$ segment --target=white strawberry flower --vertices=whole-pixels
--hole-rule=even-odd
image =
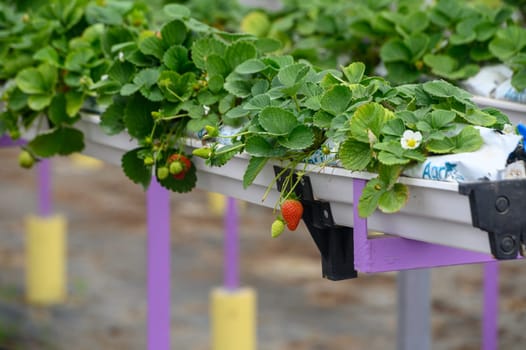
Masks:
[[[401,140],[401,145],[403,149],[415,149],[421,144],[422,138],[422,134],[418,131],[415,132],[411,130],[405,130],[403,134]]]
[[[121,50],[118,54],[118,57],[119,61],[124,62],[125,59],[124,54]]]

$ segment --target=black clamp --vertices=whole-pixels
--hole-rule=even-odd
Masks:
[[[524,255],[522,244],[526,244],[526,179],[511,179],[513,180],[485,181],[473,183],[463,183],[459,184],[459,193],[469,196],[473,226],[477,227],[487,232],[490,244],[492,254],[497,259],[513,259],[517,258],[518,254]]]
[[[322,265],[322,273],[323,277],[334,281],[355,278],[357,277],[357,272],[354,268],[354,253],[353,228],[344,226],[336,225],[333,220],[330,203],[326,201],[318,200],[314,199],[311,182],[309,176],[303,175],[295,188],[294,192],[303,204],[304,210],[302,218],[306,225],[321,255]],[[284,188],[284,179],[290,175],[290,170],[277,179],[277,187],[280,192],[286,191],[290,191],[290,186],[298,181],[298,174],[292,173],[292,181],[288,182],[286,188]],[[282,170],[282,168],[275,166],[274,170],[277,176]]]

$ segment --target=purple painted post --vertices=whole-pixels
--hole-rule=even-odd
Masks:
[[[498,262],[493,262],[484,264],[484,297],[483,295],[484,302],[482,326],[482,350],[498,350],[498,298],[499,290],[498,267]]]
[[[225,241],[224,252],[225,256],[224,277],[224,287],[228,290],[236,290],[239,286],[239,247],[238,224],[238,218],[236,200],[228,196],[225,217]]]
[[[7,147],[20,146],[25,144],[25,140],[20,139],[18,140],[13,140],[6,134],[0,136],[0,147]]]
[[[147,261],[147,292],[148,296],[147,335],[147,350],[170,350],[170,268],[171,264],[170,235],[170,199],[169,192],[165,189],[163,189],[154,178],[147,192],[147,214],[148,236]]]
[[[51,160],[47,159],[44,159],[38,162],[38,181],[38,215],[42,217],[47,217],[52,215],[52,191],[51,168]]]

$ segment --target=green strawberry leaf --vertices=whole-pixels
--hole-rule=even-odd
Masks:
[[[250,81],[244,80],[238,79],[240,80],[227,80],[224,84],[224,89],[230,93],[236,96],[236,97],[245,98],[251,95],[251,93],[252,85]]]
[[[433,81],[427,82],[422,85],[424,91],[432,96],[442,98],[447,98],[452,97],[460,99],[471,99],[472,95],[465,91],[445,81],[440,80]]]
[[[163,7],[163,12],[167,15],[174,18],[187,18],[191,16],[191,12],[189,8],[185,6],[178,4],[168,4]]]
[[[245,151],[252,156],[257,157],[279,157],[285,155],[285,149],[281,147],[276,147],[267,141],[264,137],[260,136],[253,136],[248,138],[246,142]]]
[[[323,111],[319,111],[314,114],[313,119],[313,125],[318,127],[320,128],[327,129],[331,127],[332,119],[333,121],[334,116],[330,114]]]
[[[431,126],[435,129],[442,129],[449,126],[454,121],[456,117],[456,113],[454,111],[444,110],[435,110],[431,112]]]
[[[181,44],[185,41],[187,33],[187,29],[184,23],[180,20],[177,19],[172,21],[165,24],[161,29],[161,36],[162,40],[166,45],[168,47]]]
[[[392,213],[397,212],[402,209],[407,202],[409,198],[409,191],[406,185],[398,183],[396,183],[392,188],[386,191],[381,194],[378,200],[378,206],[380,210],[386,213]]]
[[[479,131],[475,127],[468,126],[463,129],[454,139],[455,147],[452,151],[455,153],[472,152],[478,150],[484,143]]]
[[[67,121],[69,117],[66,111],[66,99],[64,94],[56,94],[53,98],[50,104],[48,112],[48,117],[55,125],[59,125]]]
[[[291,87],[302,80],[308,73],[310,68],[306,64],[302,63],[295,63],[297,64],[292,64],[280,70],[278,74],[278,79],[283,85],[287,87]]]
[[[489,127],[495,124],[497,120],[495,116],[492,115],[481,110],[475,109],[469,109],[466,113],[462,115],[463,118],[471,124],[476,125]]]
[[[498,31],[495,36],[489,44],[489,50],[498,58],[503,61],[511,58],[516,55],[523,50],[526,46],[526,29],[518,26],[508,26],[510,27],[503,28]]]
[[[519,91],[523,91],[526,87],[526,68],[522,68],[514,74],[512,78],[511,83],[515,89]]]
[[[141,86],[130,83],[123,85],[121,89],[120,90],[120,94],[123,96],[130,96],[141,89]]]
[[[392,82],[396,84],[403,84],[412,82],[417,81],[421,74],[415,67],[414,64],[400,61],[395,62],[386,62],[385,65],[387,72],[387,79]]]
[[[137,148],[127,152],[122,156],[121,161],[121,166],[125,175],[133,182],[142,186],[146,190],[151,182],[152,172],[151,166],[146,166],[143,159],[138,156],[141,151],[146,150],[146,148]]]
[[[434,139],[428,142],[425,147],[429,152],[437,154],[444,154],[449,153],[454,150],[455,146],[455,142],[451,139],[449,138],[445,138],[443,139]]]
[[[191,54],[193,61],[197,68],[204,70],[206,69],[206,62],[209,56],[214,54],[222,57],[226,50],[226,45],[222,42],[214,38],[206,37],[197,40],[193,43],[192,48],[192,52]]]
[[[52,100],[52,96],[50,95],[43,95],[37,94],[39,95],[33,95],[29,96],[27,101],[28,105],[32,110],[37,111],[41,111],[45,108],[49,106]]]
[[[255,110],[260,111],[265,108],[271,105],[271,100],[269,96],[265,94],[261,94],[263,95],[258,95],[249,100],[243,107],[244,109],[249,110]]]
[[[397,137],[401,137],[406,129],[405,125],[403,120],[399,119],[395,119],[388,121],[383,127],[381,131],[384,135],[394,136]]]
[[[230,66],[231,70],[234,70],[236,67],[244,62],[257,57],[257,51],[254,45],[246,41],[240,41],[234,43],[227,47],[225,54],[225,60]]]
[[[130,77],[135,73],[135,66],[129,62],[126,61],[122,62],[120,60],[116,60],[112,65],[108,72],[108,76],[112,79],[118,82],[122,85],[126,84],[130,81]]]
[[[162,59],[165,52],[165,49],[163,45],[163,41],[156,36],[152,35],[143,39],[139,43],[139,49],[142,54],[146,55],[150,55],[155,57],[160,60]]]
[[[76,129],[68,127],[59,127],[40,134],[28,143],[28,148],[39,157],[50,157],[56,155],[68,155],[73,153],[82,151],[84,148],[84,136],[82,132]]]
[[[376,178],[368,181],[363,191],[358,204],[358,213],[360,217],[365,218],[373,214],[378,206],[381,196],[387,191],[387,187],[380,179]]]
[[[136,94],[133,99],[129,99],[124,112],[124,122],[130,136],[140,139],[150,135],[154,124],[151,112],[158,110],[157,105],[149,101],[143,97]]]
[[[347,79],[348,82],[354,84],[360,83],[362,81],[365,71],[366,67],[364,63],[360,62],[354,62],[342,69],[344,74]]]
[[[113,102],[101,115],[101,121],[99,125],[106,134],[111,135],[115,135],[120,133],[125,130],[125,126],[123,117],[125,113],[126,103]]]
[[[350,128],[352,136],[358,141],[366,143],[372,143],[371,136],[379,140],[381,131],[384,125],[390,118],[386,109],[377,103],[368,103],[360,106],[355,112],[350,122]]]
[[[189,100],[189,99],[193,93],[193,86],[196,82],[196,78],[194,73],[188,72],[181,75],[174,71],[163,71],[160,75],[157,82],[160,89],[163,93],[166,99],[171,102],[183,102]]]
[[[95,52],[89,48],[80,48],[75,50],[68,52],[65,61],[64,65],[67,70],[80,73],[83,71],[84,67],[88,65],[89,61],[95,56]]]
[[[65,94],[66,100],[66,113],[70,118],[66,122],[72,123],[75,119],[73,117],[77,116],[77,115],[84,104],[85,100],[85,96],[81,91],[70,90]]]
[[[171,47],[164,53],[163,58],[163,62],[169,70],[180,72],[186,72],[191,65],[191,63],[188,57],[188,49],[180,45],[176,45]]]
[[[262,60],[258,59],[250,59],[240,64],[236,67],[235,71],[240,74],[252,74],[257,73],[266,69],[267,68],[267,64],[265,64]]]
[[[205,70],[207,71],[209,76],[218,76],[225,77],[230,73],[230,69],[228,63],[221,57],[219,55],[213,54],[208,57],[206,64],[207,69]]]
[[[352,94],[350,90],[347,86],[341,85],[336,85],[324,93],[322,97],[320,102],[321,108],[325,111],[330,113],[336,116],[345,112],[349,106],[351,102],[352,98]]]
[[[133,83],[137,86],[141,87],[142,88],[143,86],[150,87],[157,83],[158,79],[159,79],[160,73],[158,69],[152,68],[148,68],[142,70],[137,73],[133,80]]]
[[[253,155],[250,159],[243,177],[243,188],[248,188],[253,182],[268,162],[269,158],[263,157],[254,157]]]
[[[314,140],[314,134],[311,128],[305,125],[299,125],[293,129],[291,133],[278,139],[279,144],[289,149],[296,150],[300,150],[305,149],[309,147],[313,144]]]
[[[56,68],[46,64],[42,64],[37,68],[30,67],[23,70],[18,73],[15,79],[16,84],[20,90],[28,94],[51,94],[54,90],[54,86],[58,78],[58,74]]]
[[[380,50],[380,56],[383,62],[387,63],[388,62],[410,62],[412,57],[410,49],[406,45],[402,40],[398,39],[392,39],[383,45]]]
[[[60,62],[58,53],[56,49],[49,45],[37,51],[32,57],[36,60],[41,61],[55,67],[59,67],[60,66]]]
[[[340,145],[339,152],[339,159],[341,160],[342,166],[346,169],[354,171],[361,171],[366,169],[373,159],[373,153],[371,149],[369,144],[357,141],[353,139],[348,139]]]
[[[378,159],[382,164],[390,166],[395,165],[401,165],[408,164],[411,160],[388,151],[380,151],[378,154]]]
[[[293,113],[281,108],[277,107],[267,107],[261,111],[259,118],[259,124],[269,133],[275,135],[287,135],[291,133],[299,124],[298,120]]]

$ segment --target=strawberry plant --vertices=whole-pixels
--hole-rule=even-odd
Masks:
[[[27,149],[33,156],[40,157],[71,154],[82,150],[84,146],[82,133],[73,126],[80,117],[79,112],[89,98],[94,96],[92,88],[93,82],[104,79],[114,57],[107,49],[116,32],[120,35],[132,37],[135,29],[147,25],[142,10],[131,2],[110,2],[99,4],[95,2],[57,0],[42,6],[34,13],[11,17],[17,18],[17,22],[11,30],[15,32],[6,42],[2,52],[4,64],[0,67],[1,79],[8,80],[3,97],[6,107],[0,117],[0,132],[8,131],[13,138],[20,137],[19,124],[26,127],[36,124],[37,136],[28,142]]]
[[[368,216],[377,208],[386,212],[398,211],[408,199],[408,189],[397,181],[405,168],[426,159],[429,155],[475,151],[483,144],[477,126],[502,129],[510,120],[495,109],[479,109],[471,102],[469,93],[442,80],[394,86],[386,78],[369,76],[363,63],[355,62],[337,69],[324,69],[314,62],[282,53],[280,43],[267,35],[262,38],[251,34],[229,33],[193,18],[188,8],[173,3],[164,7],[165,22],[155,28],[146,27],[147,12],[141,6],[126,2],[88,3],[58,1],[43,7],[36,17],[15,30],[20,34],[6,41],[7,48],[2,51],[10,60],[25,54],[28,65],[15,75],[7,73],[6,108],[0,119],[0,132],[7,131],[16,136],[20,126],[36,122],[48,127],[29,143],[21,164],[30,164],[34,158],[81,151],[84,135],[73,127],[87,101],[93,101],[100,114],[100,126],[109,136],[125,132],[140,145],[122,156],[123,171],[132,181],[146,188],[154,175],[161,185],[175,192],[186,192],[194,189],[197,178],[192,156],[205,158],[208,166],[223,166],[241,151],[250,157],[242,184],[249,187],[266,164],[276,163],[283,169],[269,185],[269,189],[285,173],[284,186],[276,207],[281,206],[283,219],[292,231],[298,224],[301,210],[294,204],[295,217],[290,217],[288,209],[294,190],[312,162],[319,167],[339,165],[351,171],[367,171],[379,174],[366,186],[358,207],[360,215]],[[369,11],[352,23],[352,30],[366,33],[368,28],[399,36],[387,42],[379,53],[387,65],[406,65],[431,75],[442,70],[443,59],[437,51],[427,52],[429,48],[441,48],[439,35],[425,34],[428,29],[440,32],[473,24],[480,16],[462,17],[473,9],[454,11],[450,1],[440,0],[430,15],[400,0],[397,14],[386,12],[388,2],[377,2],[377,12]],[[323,9],[320,1],[301,2],[301,7],[315,20],[315,30],[291,14],[291,22],[306,33],[329,33],[322,24],[332,22],[327,14],[336,9]],[[501,39],[490,45],[491,51],[504,57],[507,49],[519,53],[523,48],[517,39],[517,50],[506,43],[500,31],[487,29],[487,23],[505,23],[509,14],[505,11],[495,17],[481,17],[485,22],[475,25],[488,43],[492,34]],[[187,137],[201,138],[204,146],[187,153]],[[282,233],[284,222],[279,218],[272,226],[273,237]],[[458,32],[454,47],[462,47],[464,40]],[[453,80],[457,70],[449,70],[447,78]],[[348,11],[370,2],[364,0]],[[460,25],[466,17],[474,21]],[[23,17],[6,15],[16,21]],[[367,44],[364,36],[357,43]],[[223,133],[227,127],[234,132]],[[33,54],[29,42],[35,45]],[[400,69],[399,75],[409,70]]]
[[[244,178],[244,185],[249,186],[269,160],[279,161],[284,170],[278,177],[290,169],[297,169],[299,165],[307,163],[314,154],[326,152],[328,140],[337,145],[334,151],[342,166],[352,171],[368,171],[378,173],[380,177],[369,182],[358,207],[362,216],[368,216],[378,207],[387,212],[397,212],[405,203],[408,197],[407,187],[397,182],[403,169],[415,163],[424,161],[428,155],[474,151],[483,144],[476,125],[502,129],[509,121],[506,116],[494,109],[479,110],[471,101],[468,93],[444,81],[434,81],[421,84],[394,87],[382,78],[364,76],[365,66],[356,62],[338,71],[318,71],[308,64],[295,62],[291,56],[261,58],[248,61],[237,68],[227,80],[238,79],[242,76],[261,88],[252,90],[248,96],[244,95],[245,101],[225,115],[228,120],[229,113],[247,119],[245,126],[233,139],[232,145],[226,147],[219,143],[207,145],[208,165],[225,162],[223,158],[234,155],[229,151],[240,148],[251,156]],[[297,183],[289,183],[290,192],[281,194],[281,202],[288,199]],[[300,170],[299,179],[305,173]]]
[[[182,159],[189,159],[184,155],[185,138],[189,133],[194,135],[204,129],[210,135],[215,133],[221,116],[226,115],[222,124],[235,124],[237,117],[228,121],[228,113],[238,102],[232,91],[251,91],[247,81],[227,79],[240,63],[250,60],[254,60],[263,53],[278,47],[276,42],[258,39],[249,35],[231,34],[209,26],[189,16],[189,10],[181,6],[168,5],[163,9],[169,20],[156,31],[145,31],[133,41],[118,46],[121,59],[114,63],[116,74],[109,74],[109,78],[94,84],[99,89],[105,89],[108,85],[115,88],[116,93],[101,116],[101,125],[110,135],[126,130],[133,137],[139,140],[141,147],[126,154],[123,158],[123,167],[127,176],[137,183],[148,186],[153,172],[163,186],[178,192],[190,191],[196,183],[195,167],[186,161],[182,165],[184,170],[174,177],[166,176],[165,168],[174,173],[179,172],[178,166],[173,163],[173,153]],[[154,167],[162,170],[152,171]]]

